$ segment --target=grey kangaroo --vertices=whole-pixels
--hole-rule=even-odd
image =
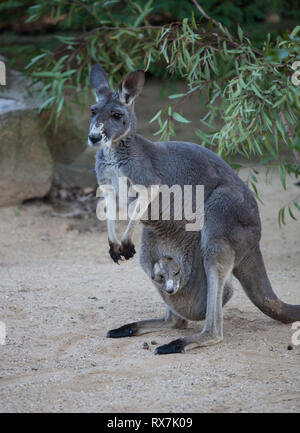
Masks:
[[[92,66],[90,78],[96,94],[96,104],[91,107],[91,120],[88,144],[100,147],[96,155],[96,172],[100,186],[108,182],[117,191],[119,177],[126,177],[131,185],[142,185],[148,188],[152,185],[181,185],[204,185],[204,224],[201,231],[185,231],[185,219],[180,220],[146,219],[141,221],[143,226],[139,255],[141,267],[151,279],[155,263],[163,257],[171,257],[176,260],[181,271],[180,289],[172,295],[165,290],[158,290],[168,307],[164,318],[130,323],[108,332],[107,337],[114,338],[132,336],[167,328],[185,328],[188,320],[206,320],[202,332],[175,340],[156,349],[155,354],[179,353],[195,347],[215,344],[223,340],[223,306],[229,299],[232,293],[231,278],[232,274],[238,279],[249,298],[263,313],[284,323],[300,320],[300,305],[290,305],[283,302],[276,296],[268,279],[260,249],[261,226],[257,203],[251,191],[229,166],[213,152],[197,144],[184,142],[152,142],[136,133],[136,119],[134,109],[134,101],[144,86],[144,71],[134,71],[125,76],[115,92],[109,88],[107,76],[99,64]],[[111,258],[117,262],[122,258],[128,259],[134,255],[135,251],[131,238],[138,211],[138,204],[119,243],[115,234],[114,221],[108,221],[108,233]],[[107,208],[113,204],[107,195]]]

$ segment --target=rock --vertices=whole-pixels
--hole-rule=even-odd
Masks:
[[[25,199],[38,198],[45,196],[51,187],[54,169],[53,160],[41,129],[38,115],[34,110],[35,103],[32,95],[27,92],[27,88],[30,84],[21,74],[6,67],[7,75],[7,86],[0,86],[0,206],[16,205],[22,203]]]
[[[0,86],[0,113],[6,113],[10,111],[15,111],[15,110],[35,108],[37,105],[33,93],[35,86],[19,72],[9,68],[6,59],[0,55],[0,60],[4,62],[6,66],[6,86]]]
[[[64,188],[74,187],[76,186],[82,188],[90,188],[94,189],[97,185],[97,181],[96,176],[94,172],[95,158],[95,148],[87,148],[73,163],[69,165],[60,163],[55,163],[55,174],[54,179],[57,186]]]
[[[49,119],[50,114],[48,110],[44,110],[39,116],[41,126],[54,161],[61,163],[70,164],[84,151],[87,145],[87,134],[86,121],[83,127],[79,127],[74,118],[65,111],[63,111],[56,128],[53,121],[49,127],[45,128]],[[38,100],[36,96],[40,87],[38,83],[33,85],[28,78],[19,72],[8,68],[5,58],[0,56],[0,59],[6,63],[7,79],[7,86],[0,86],[0,113],[22,109],[37,108],[45,100]]]
[[[54,123],[45,129],[47,123],[49,118],[49,111],[45,111],[40,114],[41,125],[44,129],[44,132],[50,151],[55,162],[66,164],[72,164],[85,149],[87,145],[87,131],[80,129],[70,115],[65,112],[63,112],[59,120],[56,129]]]
[[[0,196],[0,206],[18,205],[27,199],[44,197],[51,187],[54,167],[52,158],[45,139],[40,128],[39,120],[37,114],[30,109],[19,109],[16,103],[13,111],[10,104],[6,112],[3,104],[0,103],[0,187],[1,191]]]

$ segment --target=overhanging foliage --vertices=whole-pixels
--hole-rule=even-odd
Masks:
[[[211,19],[196,22],[194,16],[189,19],[163,26],[147,25],[147,17],[152,10],[152,0],[142,6],[135,1],[136,12],[131,15],[131,25],[123,25],[114,18],[104,15],[100,26],[79,36],[55,36],[60,44],[54,51],[41,53],[29,63],[27,70],[35,80],[43,83],[40,95],[43,101],[40,109],[51,109],[50,122],[58,117],[65,103],[65,95],[71,95],[77,103],[84,103],[76,95],[87,98],[89,85],[88,75],[92,63],[100,62],[108,73],[113,85],[125,71],[141,68],[150,71],[159,64],[168,75],[184,79],[187,84],[187,93],[169,96],[171,102],[156,114],[152,120],[158,122],[159,127],[156,134],[163,140],[175,136],[175,122],[189,122],[180,111],[180,102],[196,92],[199,96],[199,108],[206,108],[206,114],[199,120],[205,128],[196,128],[195,132],[201,144],[210,146],[221,156],[228,160],[239,154],[248,157],[258,157],[261,163],[267,163],[269,175],[274,169],[279,170],[282,186],[286,188],[286,174],[296,177],[300,174],[300,129],[298,120],[300,111],[300,88],[291,81],[294,61],[300,61],[300,26],[296,27],[286,38],[279,38],[273,43],[268,36],[261,51],[255,48],[239,26],[236,38],[225,27]],[[300,210],[299,196],[286,205],[291,218],[295,219],[294,209]],[[43,8],[36,6],[30,9],[29,22],[38,19],[43,12]],[[256,194],[257,171],[251,170],[249,174],[249,182]],[[52,6],[53,16],[60,17],[60,2],[53,1]],[[285,207],[279,211],[279,224],[285,223]],[[70,10],[70,21],[75,11],[78,15],[78,2],[74,2],[74,10]],[[82,10],[88,6],[82,1]],[[105,2],[106,6],[114,2]]]

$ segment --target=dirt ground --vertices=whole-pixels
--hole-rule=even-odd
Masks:
[[[0,412],[242,412],[300,412],[300,345],[288,351],[287,347],[291,342],[291,325],[284,325],[267,317],[252,305],[235,280],[236,291],[224,312],[224,342],[215,346],[195,349],[187,353],[156,357],[153,352],[157,344],[163,344],[181,336],[200,331],[203,323],[190,322],[188,330],[167,330],[134,338],[110,339],[105,338],[107,330],[135,320],[158,317],[164,315],[164,305],[152,284],[139,267],[137,257],[118,266],[111,261],[108,252],[106,232],[70,230],[70,221],[51,216],[53,209],[43,202],[34,202],[18,208],[0,208],[0,288],[1,294],[0,319],[7,327],[6,345],[0,346]],[[290,182],[287,194],[283,191],[277,176],[269,187],[261,179],[259,189],[265,204],[260,206],[263,225],[262,249],[270,279],[275,290],[285,302],[300,304],[300,223],[290,220],[282,230],[277,225],[277,212],[280,206],[299,193],[299,189]],[[145,341],[149,344],[149,350],[142,349]]]

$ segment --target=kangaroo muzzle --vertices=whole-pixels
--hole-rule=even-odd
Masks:
[[[94,146],[95,146],[99,144],[102,138],[102,135],[100,134],[96,135],[90,135],[88,136],[89,140],[89,141],[93,147]]]
[[[174,283],[174,281],[170,279],[171,280],[167,280],[166,283],[165,288],[167,293],[170,294],[174,294],[178,291],[179,287],[179,283]]]

